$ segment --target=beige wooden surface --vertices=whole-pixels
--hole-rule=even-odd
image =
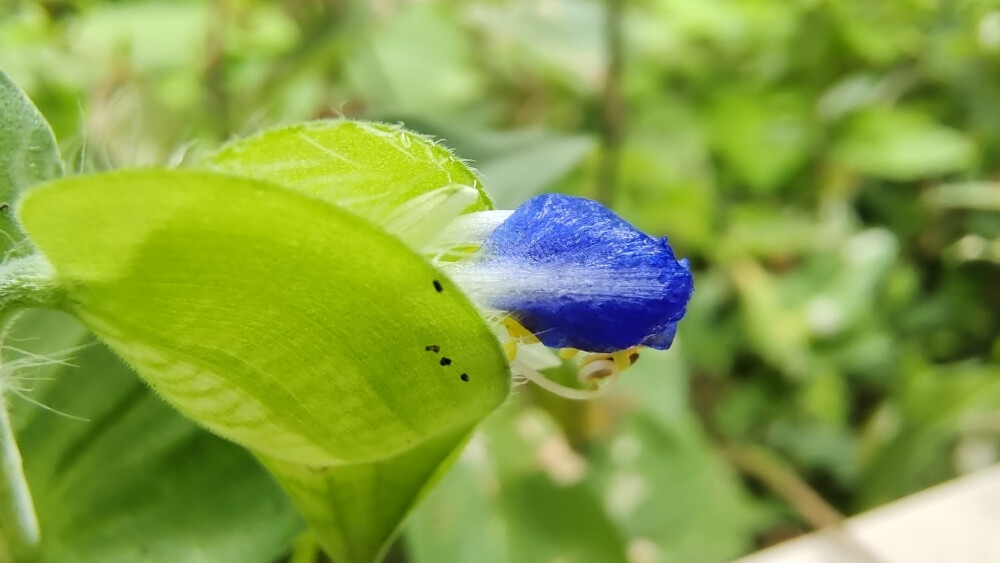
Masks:
[[[741,559],[737,563],[989,563],[1000,563],[1000,465],[995,465],[849,519],[843,530],[819,532],[791,540]]]

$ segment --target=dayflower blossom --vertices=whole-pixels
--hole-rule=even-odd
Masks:
[[[547,347],[562,349],[564,359],[579,350],[592,353],[580,365],[591,369],[580,375],[592,378],[616,374],[634,360],[636,347],[669,348],[693,291],[693,280],[686,260],[677,260],[666,238],[649,237],[596,201],[558,194],[544,194],[525,201],[517,210],[474,213],[457,218],[440,239],[454,245],[480,246],[477,251],[463,259],[439,257],[439,265],[472,299],[488,310],[500,312],[508,332],[509,357],[514,360],[514,345],[539,341]]]

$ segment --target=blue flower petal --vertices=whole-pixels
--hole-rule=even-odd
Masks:
[[[641,345],[656,349],[667,349],[671,346],[677,331],[677,322],[669,323],[669,324],[659,332],[653,335],[647,337],[642,341]]]
[[[685,261],[677,261],[666,239],[656,239],[643,233],[597,202],[558,194],[545,194],[531,199],[523,204],[486,239],[478,256],[461,267],[455,275],[476,299],[493,308],[508,311],[547,346],[575,348],[593,352],[612,352],[640,345],[661,349],[669,348],[693,290],[692,276]]]

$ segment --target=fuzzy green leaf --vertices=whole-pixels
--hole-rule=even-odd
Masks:
[[[62,313],[36,310],[20,318],[9,338],[19,349],[5,348],[5,376],[26,400],[10,396],[13,417],[42,530],[42,562],[51,563],[98,561],[105,563],[155,562],[267,563],[280,556],[302,525],[291,504],[248,453],[197,428],[161,401],[107,348],[96,344],[84,328]],[[70,362],[47,363],[45,357],[57,362],[68,357]]]
[[[205,172],[139,171],[66,179],[35,189],[20,208],[21,221],[69,291],[67,308],[130,361],[158,392],[191,417],[224,436],[277,459],[321,465],[379,459],[404,450],[430,436],[469,426],[497,406],[508,393],[507,366],[494,336],[467,299],[424,260],[400,242],[366,222],[326,204],[265,183]],[[453,361],[446,367],[426,347],[432,344]]]
[[[406,221],[407,211],[419,211],[421,204],[432,203],[436,193],[442,199],[465,187],[462,203],[455,213],[492,209],[492,204],[473,171],[447,149],[427,138],[394,125],[343,120],[306,123],[270,130],[230,143],[208,160],[207,166],[220,171],[274,182],[320,198],[352,211],[388,228]]]
[[[17,199],[20,194],[35,184],[62,176],[63,167],[58,146],[48,123],[31,101],[4,73],[0,70],[0,203],[8,206]],[[23,237],[12,218],[7,206],[0,211],[0,254]]]
[[[382,487],[369,477],[371,495],[358,494],[327,507],[346,515],[346,527],[330,527],[331,515],[316,515],[304,498],[293,496],[327,547],[361,534],[368,558],[390,538],[429,477],[478,421],[507,398],[510,372],[495,336],[466,297],[413,250],[365,220],[325,202],[269,183],[208,172],[147,170],[67,179],[33,189],[20,207],[20,218],[31,238],[53,265],[67,296],[64,306],[122,355],[158,393],[184,413],[216,433],[246,446],[271,466],[295,469],[276,472],[287,490],[293,486],[281,473],[313,471],[339,478],[341,468],[351,476],[340,481],[350,490],[356,475],[387,467],[386,478],[404,482],[398,487]]]
[[[327,120],[272,129],[228,144],[205,163],[209,169],[270,181],[337,205],[376,223],[414,247],[429,241],[442,226],[459,213],[489,209],[493,207],[473,171],[446,149],[426,137],[393,125],[343,120]],[[436,475],[447,469],[471,427],[379,461],[356,463],[317,470],[310,466],[260,457],[315,527],[320,544],[338,561],[372,561],[388,546],[387,542]]]

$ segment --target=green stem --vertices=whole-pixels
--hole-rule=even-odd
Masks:
[[[605,41],[608,57],[602,102],[601,147],[597,195],[597,200],[611,208],[617,191],[626,115],[622,86],[624,67],[623,13],[625,0],[606,0],[605,29]]]
[[[846,559],[860,563],[882,563],[880,559],[848,532],[843,525],[845,518],[805,481],[772,452],[764,448],[753,446],[730,445],[722,451],[735,465],[742,472],[757,479],[789,504],[807,522],[816,530],[829,530],[831,539],[843,548]]]
[[[2,525],[0,529],[9,559],[14,562],[27,562],[36,560],[40,541],[40,534],[38,522],[30,492],[23,470],[22,461],[7,411],[5,402],[0,399],[0,521]]]
[[[38,522],[29,488],[24,474],[22,461],[4,399],[4,381],[0,378],[0,550],[6,549],[6,559],[14,563],[29,563],[38,560],[40,534]],[[12,259],[0,266],[0,324],[5,331],[17,312],[25,308],[43,306],[51,307],[58,303],[58,291],[52,267],[39,255]]]
[[[5,326],[7,322],[16,312],[28,308],[56,308],[61,301],[61,289],[56,281],[54,269],[41,255],[34,254],[27,256],[10,259],[0,265],[0,326]]]
[[[314,534],[310,530],[300,534],[293,542],[292,554],[289,563],[315,563],[319,556],[320,550],[318,543]]]

